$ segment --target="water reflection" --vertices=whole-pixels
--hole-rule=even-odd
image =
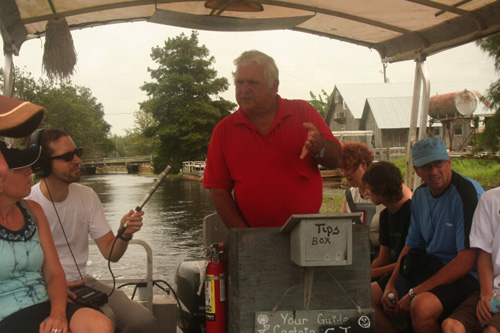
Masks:
[[[210,200],[209,191],[202,188],[201,183],[177,178],[167,178],[158,189],[143,209],[146,213],[144,220],[144,226],[135,238],[144,240],[149,243],[153,250],[154,278],[173,283],[175,271],[182,260],[200,258],[202,254],[202,221],[205,216],[211,214],[214,210]],[[118,174],[111,174],[82,177],[82,183],[91,187],[95,190],[102,202],[107,219],[115,233],[118,228],[121,217],[131,209],[135,209],[149,190],[156,179],[151,177],[138,175]],[[131,245],[119,263],[112,264],[112,270],[116,277],[145,277],[146,257],[142,247]],[[96,248],[92,245],[91,249],[88,273],[100,278],[111,278],[106,262]]]

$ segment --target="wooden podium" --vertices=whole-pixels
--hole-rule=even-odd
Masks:
[[[280,232],[280,228],[231,229],[228,240],[228,293],[229,309],[228,332],[256,332],[260,333],[281,332],[313,333],[324,332],[374,332],[374,313],[371,307],[369,226],[352,225],[352,263],[345,265],[314,267],[302,267],[291,261],[290,234]]]

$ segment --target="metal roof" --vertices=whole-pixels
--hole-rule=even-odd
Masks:
[[[193,29],[224,31],[246,31],[287,29],[314,34],[371,48],[378,51],[383,61],[392,62],[425,57],[434,53],[460,45],[500,32],[500,0],[306,0],[229,0],[207,1],[167,0],[1,0],[0,5],[0,28],[4,42],[4,52],[17,54],[23,42],[31,36],[44,35],[47,21],[52,18],[65,17],[71,29],[77,29],[113,23],[137,21],[146,21]],[[254,8],[261,10],[256,12],[236,11],[237,7],[245,9]],[[211,3],[218,9],[207,8]]]
[[[368,112],[371,112],[379,129],[392,129],[409,128],[412,104],[412,97],[395,97],[387,98],[383,97],[381,98],[367,98],[365,104],[362,119],[362,121],[366,119]],[[492,116],[495,112],[481,102],[478,105],[473,115],[478,116]],[[432,127],[441,126],[439,122],[434,122]],[[419,118],[420,116],[421,110],[419,110]],[[431,120],[430,116],[426,119]]]
[[[413,90],[413,84],[409,83],[376,83],[372,84],[337,84],[333,91],[337,90],[340,95],[351,112],[354,118],[359,119],[362,117],[365,103],[368,98],[385,97],[411,97]],[[408,123],[409,125],[409,118]]]
[[[408,97],[378,98],[368,98],[366,101],[362,118],[366,119],[368,112],[371,112],[379,129],[392,129],[409,128],[412,104],[412,96]],[[419,111],[419,117],[421,112]]]
[[[413,93],[413,83],[364,83],[362,84],[339,84],[335,85],[333,93],[338,92],[351,112],[354,118],[358,119],[362,118],[364,108],[367,99],[374,98],[381,98],[410,97]],[[431,84],[431,95],[460,91],[466,89],[483,91],[489,86],[489,82],[475,82],[471,83],[465,82],[439,82]],[[327,114],[327,119],[332,116]],[[329,113],[334,112],[330,108]],[[406,123],[409,124],[409,117]],[[485,110],[486,114],[489,113]]]

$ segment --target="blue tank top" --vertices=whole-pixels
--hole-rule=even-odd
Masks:
[[[9,315],[22,309],[48,300],[47,292],[42,273],[42,267],[44,260],[44,255],[41,246],[38,232],[34,218],[31,217],[23,206],[18,202],[16,204],[23,214],[25,223],[23,227],[17,231],[10,230],[0,225],[0,321]]]

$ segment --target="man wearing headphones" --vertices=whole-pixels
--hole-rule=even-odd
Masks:
[[[54,240],[67,280],[68,288],[86,283],[85,284],[109,295],[112,288],[98,281],[85,273],[89,250],[88,237],[94,239],[104,258],[117,262],[125,252],[133,234],[141,229],[143,212],[130,211],[121,218],[120,226],[126,225],[125,231],[119,236],[112,249],[115,236],[106,219],[101,203],[96,194],[91,188],[77,183],[80,179],[80,167],[83,148],[77,148],[68,134],[62,131],[54,129],[38,129],[31,137],[31,146],[42,146],[42,155],[39,162],[34,168],[36,173],[42,179],[39,183],[33,186],[29,199],[37,202],[41,205],[49,221]],[[115,290],[108,299],[108,303],[100,308],[115,324],[116,332],[158,332],[155,318],[144,306],[131,300],[121,291]],[[71,298],[76,297],[72,292],[68,291]]]

